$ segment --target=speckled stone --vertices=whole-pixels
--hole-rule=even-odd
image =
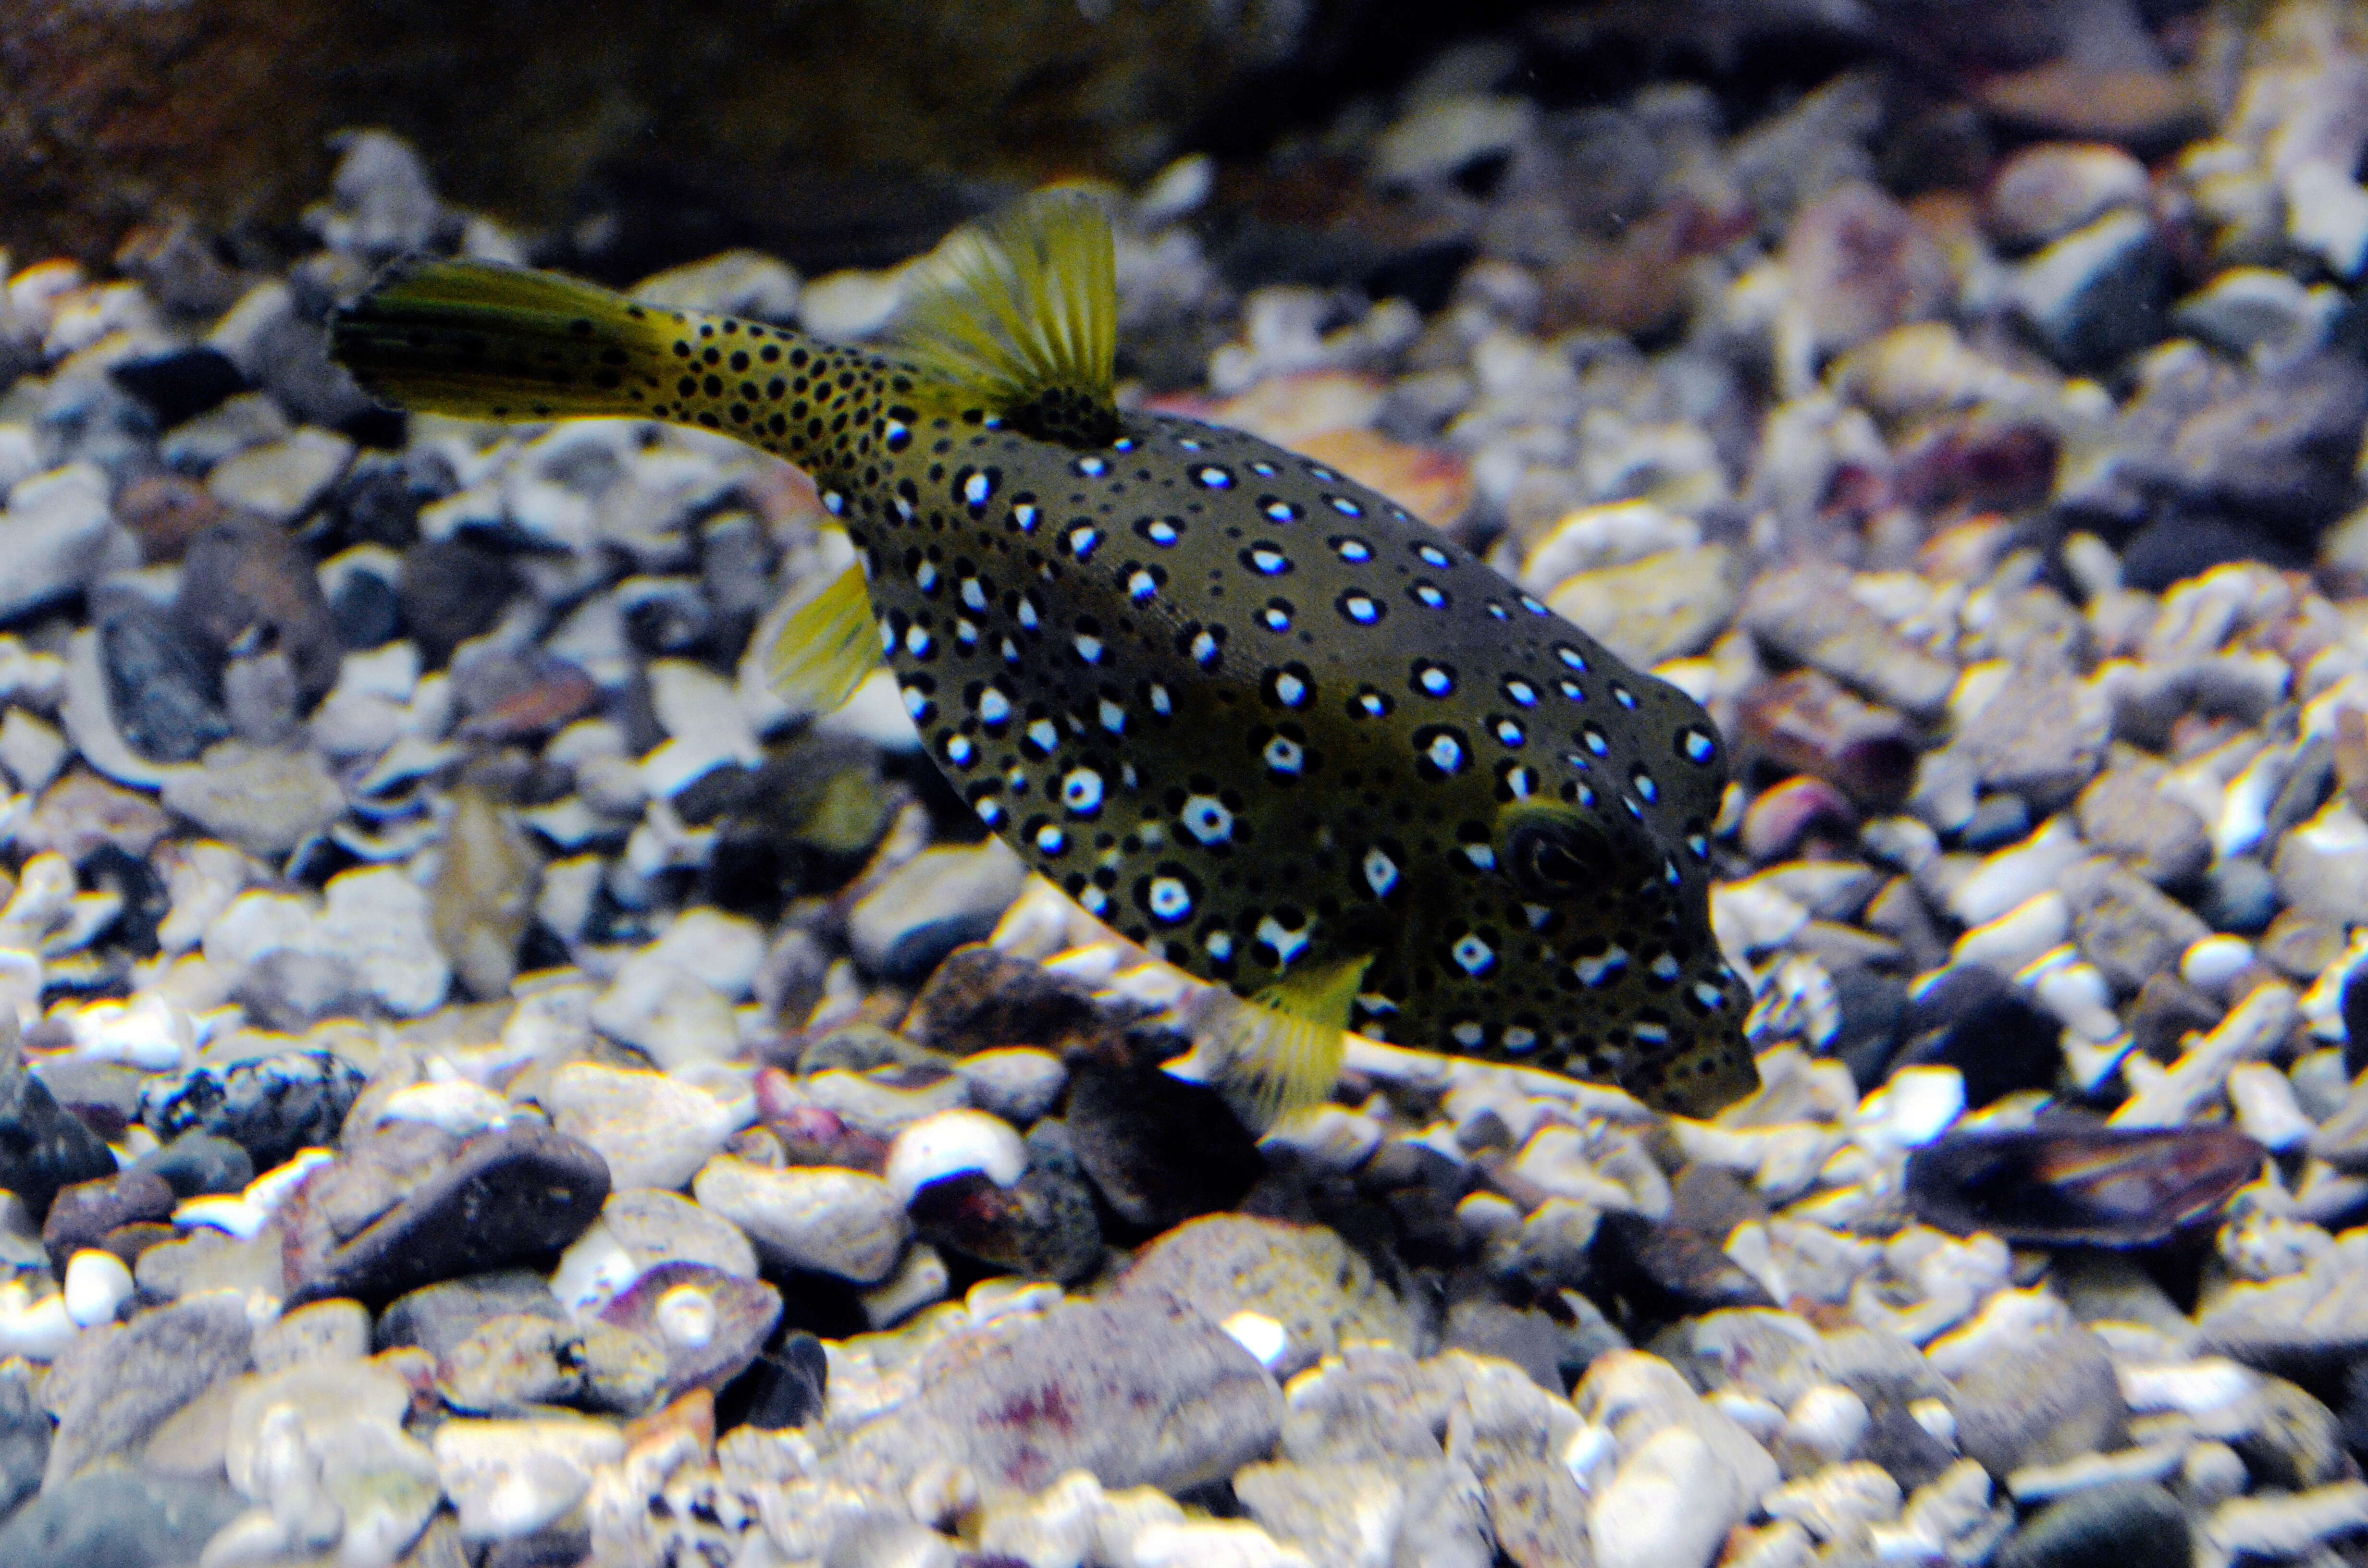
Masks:
[[[1281,1326],[1287,1346],[1274,1369],[1286,1379],[1353,1338],[1412,1346],[1415,1325],[1405,1305],[1373,1277],[1371,1265],[1330,1229],[1236,1215],[1211,1215],[1187,1223],[1163,1235],[1143,1251],[1123,1279],[1122,1290],[1173,1294],[1212,1322],[1224,1323],[1242,1312],[1257,1313]]]

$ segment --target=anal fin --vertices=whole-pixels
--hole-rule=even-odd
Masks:
[[[826,713],[844,704],[881,660],[879,632],[860,565],[852,562],[813,597],[795,608],[781,625],[766,654],[767,677],[776,693],[797,709]]]
[[[1298,970],[1224,1011],[1216,1031],[1226,1060],[1225,1085],[1229,1097],[1247,1123],[1262,1131],[1325,1102],[1337,1079],[1345,1050],[1345,1036],[1354,1002],[1373,955],[1364,954]]]

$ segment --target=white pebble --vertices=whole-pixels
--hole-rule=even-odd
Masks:
[[[74,1339],[78,1328],[68,1312],[63,1294],[53,1292],[36,1301],[22,1278],[0,1284],[0,1357],[20,1356],[30,1361],[50,1362]]]
[[[712,1342],[718,1321],[717,1308],[711,1293],[699,1286],[686,1284],[667,1290],[656,1303],[654,1313],[655,1323],[668,1346],[699,1348]]]
[[[1246,1309],[1225,1318],[1219,1326],[1269,1369],[1281,1364],[1290,1346],[1290,1335],[1283,1324],[1263,1314]]]
[[[120,1257],[104,1250],[87,1248],[77,1251],[68,1263],[62,1295],[65,1313],[76,1325],[86,1328],[113,1320],[120,1304],[133,1291],[133,1276]]]
[[[2310,1137],[2315,1126],[2300,1108],[2287,1074],[2267,1062],[2247,1062],[2235,1067],[2228,1075],[2228,1093],[2242,1131],[2272,1152],[2297,1147]]]
[[[2200,990],[2217,995],[2235,977],[2255,960],[2252,945],[2237,937],[2223,934],[2205,937],[2191,945],[2182,956],[2180,967],[2181,977]]]
[[[1029,1165],[1025,1144],[1012,1126],[999,1118],[976,1110],[958,1108],[924,1116],[899,1131],[891,1144],[882,1175],[901,1203],[908,1203],[922,1187],[951,1176],[974,1171],[986,1175],[999,1186],[1009,1187],[1020,1178]]]
[[[1833,1461],[1847,1458],[1865,1434],[1872,1421],[1871,1414],[1863,1400],[1850,1389],[1833,1384],[1816,1384],[1804,1392],[1794,1402],[1787,1413],[1782,1437]]]
[[[1622,1462],[1588,1510],[1597,1568],[1706,1568],[1734,1522],[1733,1486],[1707,1442],[1685,1426],[1670,1426],[1655,1434]]]

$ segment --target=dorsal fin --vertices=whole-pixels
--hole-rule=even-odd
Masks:
[[[1108,217],[1091,198],[1079,191],[1046,191],[1029,197],[992,220],[953,234],[934,264],[939,276],[908,298],[895,333],[895,352],[971,407],[981,407],[1023,433],[1076,447],[1104,446],[1120,433],[1113,387],[1117,314],[1112,240]]]

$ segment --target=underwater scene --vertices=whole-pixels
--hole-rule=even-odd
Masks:
[[[0,0],[0,1568],[2368,1568],[2368,6],[2340,0]]]

